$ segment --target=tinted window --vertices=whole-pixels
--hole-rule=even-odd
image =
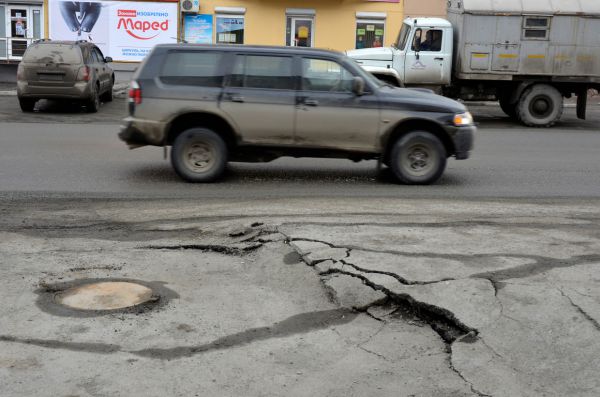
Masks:
[[[76,46],[67,44],[33,44],[27,49],[22,62],[31,63],[59,63],[76,64],[82,61],[80,49]]]
[[[93,51],[95,54],[97,58],[99,63],[104,63],[104,57],[100,50],[98,48],[94,48]]]
[[[302,89],[316,91],[341,92],[352,92],[353,78],[354,76],[339,64],[335,62],[326,60],[304,58],[302,61],[303,68]]]
[[[435,29],[423,29],[419,28],[415,33],[414,41],[413,43],[412,50],[421,51],[437,52],[441,51],[442,43],[443,31]]]
[[[253,55],[237,55],[230,81],[231,86],[236,87],[274,89],[294,89],[292,70],[292,58],[288,57]]]
[[[193,85],[209,87],[222,87],[223,74],[221,66],[222,53],[203,51],[191,51],[189,52],[171,52],[167,55],[160,78],[162,82],[169,84],[174,84]]]

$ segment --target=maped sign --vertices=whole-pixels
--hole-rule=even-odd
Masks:
[[[177,22],[178,18],[176,2],[100,1],[84,2],[56,0],[49,0],[49,38],[55,40],[87,40],[93,42],[101,49],[105,56],[111,56],[114,60],[123,61],[141,61],[150,51],[154,45],[164,43],[173,43],[177,41]]]

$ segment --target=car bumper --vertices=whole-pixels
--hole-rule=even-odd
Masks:
[[[23,81],[17,81],[17,95],[21,98],[56,99],[85,99],[89,98],[91,94],[90,85],[88,82],[78,82],[71,86],[66,87],[64,86],[36,85]]]
[[[118,137],[127,144],[130,148],[134,148],[148,145],[159,146],[165,146],[164,131],[165,124],[158,122],[140,121],[128,116],[128,118],[124,119],[120,127]]]
[[[466,127],[458,127],[450,134],[452,138],[455,151],[455,158],[458,160],[464,160],[470,158],[470,153],[473,148],[474,144],[474,139],[477,128],[474,126],[468,126]]]

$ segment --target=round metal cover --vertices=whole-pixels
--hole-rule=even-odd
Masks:
[[[138,305],[153,300],[153,291],[148,287],[132,282],[114,281],[116,282],[102,282],[86,284],[71,288],[60,293],[56,297],[56,301],[62,305],[76,309],[85,310],[110,310],[121,309]]]

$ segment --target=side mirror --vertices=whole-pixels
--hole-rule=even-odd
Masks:
[[[109,63],[113,62],[113,59],[110,57],[105,57],[104,61],[106,62],[104,63]]]
[[[364,95],[365,83],[364,79],[362,77],[356,76],[353,80],[352,87],[352,91],[356,96],[360,96]]]

